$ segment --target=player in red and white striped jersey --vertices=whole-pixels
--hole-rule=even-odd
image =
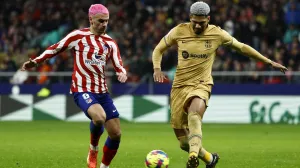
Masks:
[[[111,37],[106,34],[98,35],[90,31],[90,28],[85,28],[80,30],[76,30],[70,33],[64,38],[62,40],[46,49],[39,57],[38,57],[31,61],[38,64],[52,57],[53,57],[67,49],[71,49],[73,51],[74,61],[74,71],[72,77],[72,83],[71,92],[85,92],[100,93],[104,93],[108,91],[107,86],[105,82],[105,75],[104,71],[107,61],[111,59],[114,67],[118,75],[124,75],[127,73],[123,67],[122,62],[117,44]]]
[[[90,27],[78,30],[75,30],[70,33],[60,41],[46,49],[42,54],[33,60],[30,60],[24,63],[21,70],[26,70],[35,66],[67,49],[73,50],[74,64],[74,70],[72,76],[72,82],[71,91],[74,97],[74,100],[79,107],[84,111],[87,117],[91,119],[90,128],[91,133],[89,153],[87,161],[89,168],[96,168],[97,164],[98,144],[99,139],[105,127],[109,135],[103,148],[103,153],[102,162],[100,168],[107,168],[115,155],[119,146],[121,134],[120,127],[119,114],[109,95],[105,78],[105,67],[108,60],[111,59],[119,81],[123,83],[127,80],[126,71],[124,68],[118,47],[115,41],[111,37],[106,34],[106,30],[109,18],[109,13],[107,8],[100,4],[93,4],[89,10],[89,15]]]

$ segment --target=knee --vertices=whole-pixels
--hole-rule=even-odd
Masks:
[[[202,106],[194,105],[196,104],[191,104],[188,108],[187,112],[188,110],[189,114],[190,112],[194,112],[200,114],[204,113],[206,109],[207,108],[204,108],[202,104]]]
[[[106,115],[104,110],[100,104],[95,104],[91,105],[88,109],[87,112],[89,116],[92,120],[93,122],[96,126],[100,126],[104,124],[106,120]]]
[[[120,131],[116,131],[109,134],[111,135],[109,135],[112,140],[119,140],[120,142],[121,136],[121,131],[119,130]]]
[[[195,112],[200,114],[201,116],[202,117],[206,109],[206,104],[204,100],[197,97],[192,99],[187,107],[187,111],[190,112]]]
[[[106,119],[106,115],[105,114],[103,115],[100,114],[98,115],[95,117],[94,116],[93,122],[95,125],[100,126],[104,124]]]

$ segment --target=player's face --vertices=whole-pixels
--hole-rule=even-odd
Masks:
[[[93,29],[97,34],[101,34],[105,33],[105,32],[107,28],[109,18],[109,14],[97,14],[95,15],[90,17],[89,16],[90,24]]]
[[[201,34],[207,27],[208,23],[210,19],[210,16],[201,16],[191,15],[190,18],[190,22],[191,20],[192,27],[196,35],[197,34]]]

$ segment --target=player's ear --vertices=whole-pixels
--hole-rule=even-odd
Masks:
[[[190,18],[190,22],[193,16],[191,13],[189,17]]]
[[[93,24],[92,19],[93,18],[89,16],[89,21],[92,26]]]
[[[207,16],[208,23],[210,20],[210,16]]]

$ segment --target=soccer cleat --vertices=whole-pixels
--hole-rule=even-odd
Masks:
[[[109,168],[109,166],[107,166],[102,163],[101,162],[100,168]]]
[[[212,154],[213,158],[212,162],[210,164],[206,165],[206,168],[215,168],[216,164],[217,164],[219,159],[220,159],[219,155],[216,153],[214,153]]]
[[[88,168],[96,168],[97,166],[97,158],[98,152],[97,148],[96,150],[94,150],[90,148],[89,151],[87,159],[87,164]]]
[[[199,160],[197,156],[198,155],[191,155],[191,153],[187,162],[186,168],[197,168],[199,165]]]

